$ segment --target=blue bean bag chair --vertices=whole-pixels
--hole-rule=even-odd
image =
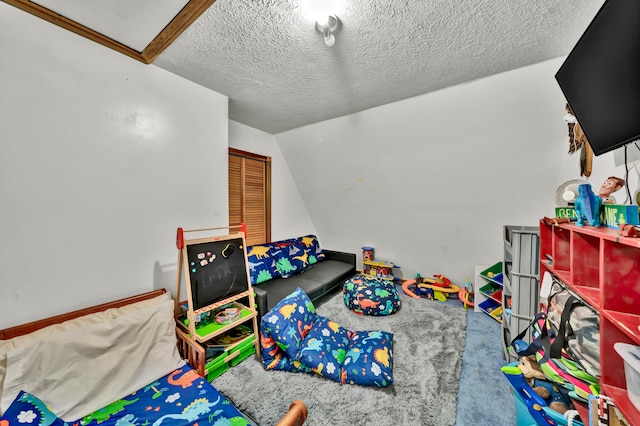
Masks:
[[[399,310],[401,305],[399,293],[393,281],[359,275],[357,275],[346,281],[343,287],[344,303],[353,312],[360,315],[383,316],[393,314]]]
[[[302,289],[298,288],[281,301],[270,311],[262,317],[260,326],[262,357],[265,368],[269,370],[279,370],[293,372],[304,372],[322,376],[342,384],[354,384],[368,386],[386,387],[393,383],[393,376],[392,372],[393,360],[392,350],[393,334],[385,331],[352,331],[344,328],[335,322],[316,314],[314,306]]]

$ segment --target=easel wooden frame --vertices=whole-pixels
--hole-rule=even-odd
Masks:
[[[186,230],[177,228],[176,245],[179,251],[178,256],[176,279],[175,310],[176,320],[181,314],[179,306],[185,301],[180,301],[180,292],[183,273],[185,278],[185,286],[187,290],[187,308],[188,330],[193,339],[199,342],[204,342],[224,333],[239,325],[251,320],[253,325],[254,343],[258,357],[260,353],[259,334],[255,304],[254,293],[251,287],[246,250],[246,242],[245,238],[246,230],[244,223],[235,226]],[[191,287],[191,280],[189,270],[187,248],[192,245],[236,239],[242,238],[245,271],[247,278],[247,290],[227,298],[222,299],[200,308],[194,309],[193,297]],[[230,302],[235,302],[243,308],[250,311],[250,313],[212,332],[205,335],[198,334],[195,324],[195,315],[213,310]],[[222,230],[230,230],[239,228],[239,232],[213,236],[190,239],[184,239],[184,233],[204,233],[210,233]],[[236,301],[248,297],[249,306],[244,306]],[[244,341],[244,339],[230,346],[228,350]]]

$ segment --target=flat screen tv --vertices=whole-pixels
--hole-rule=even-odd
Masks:
[[[640,0],[607,0],[589,25],[556,74],[555,77],[567,101],[571,107],[596,156],[625,145],[640,138]]]

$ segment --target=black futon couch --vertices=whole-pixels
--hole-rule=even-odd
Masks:
[[[299,287],[308,295],[311,301],[315,301],[326,295],[341,289],[343,282],[356,274],[356,256],[352,253],[320,249],[315,235],[300,238],[247,247],[247,252],[253,287],[256,297],[256,301],[259,319],[280,301]],[[302,271],[289,271],[285,279],[280,272],[274,272],[275,264],[283,261],[282,257],[288,257],[284,265],[295,267],[298,260],[305,259]],[[256,284],[259,269],[265,265],[271,266],[271,273],[274,277]],[[316,258],[315,253],[321,253]]]

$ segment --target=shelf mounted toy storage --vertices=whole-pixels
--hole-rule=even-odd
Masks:
[[[600,377],[601,393],[611,398],[617,408],[631,425],[640,425],[640,410],[633,404],[633,394],[637,391],[625,376],[624,358],[614,349],[617,342],[640,347],[640,238],[619,236],[616,230],[604,227],[578,226],[571,224],[548,225],[541,221],[540,226],[540,274],[550,273],[560,280],[571,290],[600,314]],[[581,418],[588,418],[588,413],[582,407]]]
[[[502,273],[502,262],[499,262],[481,271],[476,273],[476,283],[481,282],[477,279],[480,278],[486,283],[476,290],[475,295],[475,305],[474,310],[483,312],[487,314],[497,321],[502,322],[503,309],[502,304],[502,294],[503,290]]]
[[[251,322],[252,335],[229,346],[227,352],[231,353],[235,347],[245,346],[250,339],[258,355],[260,351],[258,337],[257,312],[255,308],[254,293],[251,288],[246,253],[245,232],[244,225],[228,227],[187,230],[177,228],[176,245],[179,251],[178,255],[175,299],[176,303],[175,313],[177,322],[182,328],[186,328],[193,339],[202,344],[216,337],[229,332],[239,325]],[[235,315],[227,321],[216,321],[216,313],[225,309],[229,312],[234,311]],[[183,275],[187,294],[186,304],[180,301],[180,293]],[[222,235],[210,235],[223,230],[230,230],[239,228],[239,232]],[[207,235],[185,240],[184,233],[195,233]],[[228,355],[226,361],[239,354],[236,350],[233,355]],[[242,304],[241,300],[248,300],[247,305]]]

